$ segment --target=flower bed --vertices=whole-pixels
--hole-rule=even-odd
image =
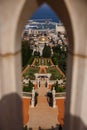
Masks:
[[[36,58],[35,60],[35,64],[33,65],[37,66],[42,65],[50,66],[51,64],[50,59],[44,58]]]

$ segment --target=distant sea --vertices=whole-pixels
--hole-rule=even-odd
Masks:
[[[34,13],[30,19],[31,20],[36,20],[37,21],[42,19],[43,21],[43,19],[46,20],[50,19],[52,22],[61,22],[59,18],[56,14],[47,4],[43,4],[42,6],[37,9],[35,13]]]

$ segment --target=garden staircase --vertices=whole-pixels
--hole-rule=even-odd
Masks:
[[[46,74],[47,72],[46,71],[46,67],[42,66],[41,65],[39,72],[39,73],[43,74],[41,73]]]
[[[37,91],[39,95],[38,94],[38,99],[36,107],[32,108],[30,108],[29,115],[29,129],[36,130],[54,130],[52,129],[58,130],[58,119],[57,121],[58,113],[58,109],[57,107],[55,108],[50,107],[47,101],[47,97],[46,96],[48,89],[44,87],[46,86],[42,85],[41,86]]]

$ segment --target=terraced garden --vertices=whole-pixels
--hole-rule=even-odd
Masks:
[[[31,80],[35,80],[35,75],[33,74],[38,73],[39,73],[39,66],[42,66],[40,65],[44,66],[48,66],[48,68],[46,70],[47,73],[51,73],[51,77],[50,80],[62,79],[60,78],[64,77],[62,75],[55,66],[51,66],[53,65],[51,62],[50,58],[35,58],[33,62],[32,66],[29,67],[26,71],[23,76],[25,78],[29,78]]]

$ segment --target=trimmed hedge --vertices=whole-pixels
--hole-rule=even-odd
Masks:
[[[23,92],[32,92],[33,87],[34,87],[33,83],[29,80],[29,82],[28,86],[23,86]]]

